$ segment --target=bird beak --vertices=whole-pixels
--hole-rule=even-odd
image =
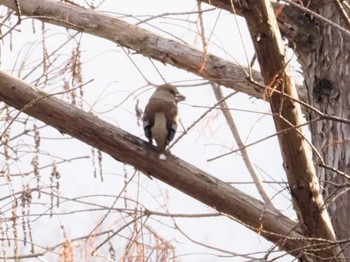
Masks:
[[[187,98],[185,96],[179,93],[178,92],[175,96],[175,98],[176,102],[180,102],[185,100]]]

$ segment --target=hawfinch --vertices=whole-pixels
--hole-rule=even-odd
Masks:
[[[155,140],[157,145],[157,149],[159,153],[159,159],[164,160],[166,159],[165,153],[165,149],[169,142],[174,138],[177,127],[178,119],[178,113],[177,102],[185,100],[185,96],[179,93],[176,87],[169,84],[165,84],[158,87],[150,98],[148,103],[145,108],[143,118],[143,126],[145,135],[148,139],[151,144],[153,139]]]

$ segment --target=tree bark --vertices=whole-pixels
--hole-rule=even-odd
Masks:
[[[306,52],[302,46],[296,46],[299,61],[302,67],[309,99],[309,104],[327,114],[340,117],[346,119],[350,119],[350,91],[349,87],[350,49],[350,41],[349,37],[335,28],[330,24],[321,21],[314,29],[320,32],[322,39],[312,52]],[[330,214],[332,223],[338,239],[350,239],[350,212],[350,194],[348,185],[349,183],[348,179],[322,166],[327,165],[350,175],[350,145],[349,141],[350,131],[350,125],[329,120],[315,122],[311,127],[313,143],[324,160],[320,160],[316,156],[314,161],[320,165],[317,170],[323,191],[326,205]],[[349,28],[347,23],[344,17],[334,1],[313,1],[309,8],[318,14],[345,28]],[[350,247],[347,245],[343,245],[345,257],[350,257]],[[311,111],[309,115],[310,121],[316,117],[314,113]]]

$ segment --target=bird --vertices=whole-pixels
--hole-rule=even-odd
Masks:
[[[164,84],[157,87],[155,91],[150,98],[144,110],[143,119],[143,125],[144,133],[150,144],[152,144],[153,138],[155,141],[157,146],[157,150],[159,154],[159,159],[166,160],[165,151],[166,147],[169,143],[174,137],[176,132],[178,121],[178,110],[177,103],[185,100],[185,96],[180,93],[179,92],[176,87],[170,84]]]

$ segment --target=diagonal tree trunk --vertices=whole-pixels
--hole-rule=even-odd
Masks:
[[[350,90],[348,82],[350,71],[350,41],[349,32],[343,32],[330,23],[335,23],[349,30],[349,5],[350,1],[314,1],[304,0],[303,5],[324,18],[328,19],[330,24],[302,9],[298,9],[295,5],[289,5],[280,10],[278,17],[279,26],[283,36],[287,38],[298,56],[298,60],[301,65],[305,82],[306,101],[312,106],[324,113],[346,119],[350,119]],[[349,141],[350,131],[350,125],[330,120],[323,120],[312,124],[310,130],[313,144],[323,158],[321,159],[315,154],[314,159],[317,169],[317,174],[319,178],[326,205],[328,209],[333,227],[338,240],[345,240],[350,238],[350,204],[349,179],[341,174],[334,172],[333,168],[346,174],[350,174],[350,145]],[[233,1],[235,11],[232,7],[232,0],[215,0],[211,1],[203,0],[202,1],[244,16],[244,6],[239,5],[237,1]],[[348,259],[350,256],[350,246],[345,243],[343,253]],[[305,116],[310,120],[316,119],[317,114],[311,111]],[[274,3],[275,8],[278,9],[278,4]],[[298,90],[299,95],[302,90]]]
[[[294,101],[297,99],[295,87],[289,75],[289,67],[281,37],[270,2],[270,0],[247,0],[245,3],[247,7],[245,16],[252,39],[257,55],[261,71],[266,87],[265,93],[269,96],[270,103],[277,131],[287,130],[291,125],[296,128],[278,135],[285,169],[294,205],[300,222],[307,236],[315,238],[320,238],[332,241],[337,240],[329,219],[328,213],[324,206],[324,202],[320,191],[318,179],[315,171],[315,167],[311,160],[307,144],[302,130],[298,127],[302,122],[300,105]],[[325,259],[334,258],[338,260],[344,261],[339,246],[330,247],[315,249],[314,254],[309,258],[313,261],[321,261]],[[285,93],[288,97],[283,96]]]
[[[63,101],[36,89],[23,81],[0,70],[0,100],[12,107],[22,111],[31,116],[67,134],[108,154],[119,161],[132,165],[137,169],[164,182],[237,221],[244,221],[244,225],[264,237],[292,255],[304,257],[301,251],[308,245],[297,224],[274,209],[218,179],[174,156],[168,156],[167,161],[159,161],[155,147],[151,148],[147,142],[128,133],[98,118]]]

